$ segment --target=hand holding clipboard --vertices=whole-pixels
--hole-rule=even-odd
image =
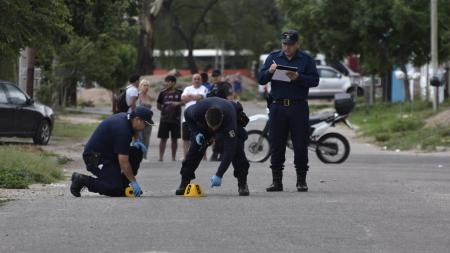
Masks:
[[[298,79],[299,76],[297,67],[286,66],[282,65],[277,65],[275,61],[273,60],[272,59],[273,63],[270,67],[269,72],[273,73],[272,81],[273,80],[288,82]]]

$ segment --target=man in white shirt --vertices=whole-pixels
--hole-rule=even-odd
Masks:
[[[200,74],[194,74],[192,77],[192,85],[186,87],[183,92],[181,96],[181,100],[185,103],[185,111],[189,107],[193,105],[199,100],[206,98],[208,91],[206,87],[202,85],[202,80]],[[182,134],[184,153],[185,158],[190,145],[191,132],[183,116],[182,130]]]
[[[138,98],[139,94],[138,88],[139,86],[139,82],[140,76],[138,75],[132,75],[129,80],[130,84],[127,86],[126,93],[126,102],[128,106],[129,107],[128,112],[129,113],[134,110],[136,106],[136,102]]]

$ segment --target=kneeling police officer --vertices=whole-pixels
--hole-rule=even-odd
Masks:
[[[80,192],[84,186],[91,192],[95,192],[104,195],[114,197],[120,197],[125,195],[125,188],[129,185],[132,187],[134,195],[138,198],[142,193],[141,188],[137,182],[135,177],[144,153],[146,153],[147,146],[138,141],[132,141],[133,137],[144,130],[146,126],[153,124],[152,118],[153,112],[147,108],[139,106],[129,114],[125,113],[115,114],[106,119],[98,126],[85,146],[83,157],[87,170],[96,176],[96,178],[78,173],[73,173],[70,190],[73,195],[77,197],[81,196]]]
[[[247,183],[247,178],[249,163],[245,155],[244,148],[244,143],[247,138],[247,134],[244,128],[248,122],[248,118],[244,113],[241,105],[228,100],[216,97],[211,97],[199,101],[194,105],[190,107],[186,110],[184,115],[187,123],[192,133],[191,144],[185,159],[182,163],[182,167],[180,173],[182,177],[180,186],[176,191],[176,195],[183,195],[187,186],[191,180],[195,178],[195,171],[203,157],[208,146],[212,143],[214,138],[220,136],[223,138],[224,150],[220,165],[216,173],[211,179],[212,187],[217,187],[221,186],[222,177],[232,162],[234,169],[234,175],[238,181],[238,191],[240,196],[249,196],[249,191]]]

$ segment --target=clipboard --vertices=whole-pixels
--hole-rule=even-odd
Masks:
[[[291,80],[289,78],[286,73],[289,71],[292,71],[297,72],[298,68],[296,67],[287,66],[283,65],[278,65],[275,71],[273,77],[272,75],[272,80],[274,80],[286,82],[291,82]]]

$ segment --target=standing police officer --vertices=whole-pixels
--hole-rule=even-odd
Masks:
[[[240,196],[248,196],[249,192],[247,184],[247,178],[249,163],[245,155],[244,148],[244,143],[247,138],[247,134],[244,128],[248,121],[240,104],[217,97],[211,97],[199,101],[187,109],[184,115],[187,123],[191,131],[191,144],[185,159],[182,163],[182,167],[180,173],[182,177],[180,186],[176,191],[176,195],[183,195],[186,187],[195,176],[195,172],[207,148],[212,142],[215,137],[221,136],[224,144],[224,150],[220,165],[216,173],[211,179],[212,187],[217,187],[221,186],[222,177],[232,162],[234,169],[234,175],[238,181],[238,191]]]
[[[152,118],[153,112],[144,106],[138,106],[129,114],[123,112],[112,115],[100,123],[85,146],[83,157],[87,170],[96,176],[96,178],[78,173],[74,172],[72,175],[72,183],[70,187],[71,193],[77,197],[81,196],[80,192],[83,187],[87,187],[90,192],[95,192],[106,196],[119,197],[125,195],[125,189],[129,184],[132,188],[135,196],[138,197],[142,194],[141,188],[137,182],[135,177],[141,161],[143,153],[146,153],[146,148],[144,144],[138,141],[131,142],[133,137],[144,130],[146,126],[153,124]]]
[[[309,138],[309,109],[307,100],[308,96],[309,88],[318,86],[319,82],[319,77],[314,60],[311,56],[299,50],[298,32],[294,30],[288,30],[282,34],[282,50],[278,50],[271,53],[266,60],[258,75],[258,81],[260,85],[264,85],[271,81],[271,96],[269,120],[270,120],[270,128],[269,132],[271,144],[271,165],[273,180],[273,184],[265,190],[269,192],[276,191],[283,191],[282,176],[282,172],[284,168],[286,145],[288,135],[290,132],[294,150],[294,162],[297,174],[297,190],[300,192],[305,192],[309,190],[306,182],[306,177],[308,169],[308,149],[307,149]],[[286,74],[290,81],[283,81],[272,78],[279,65],[294,67],[298,69],[295,71],[288,71]]]

